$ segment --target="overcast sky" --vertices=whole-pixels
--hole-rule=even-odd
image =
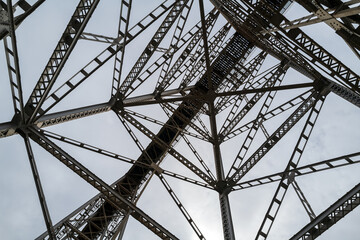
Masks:
[[[0,139],[0,239],[34,239],[46,230],[23,140],[19,135]],[[61,1],[49,0],[24,21],[16,31],[24,96],[25,101],[29,97],[76,6],[77,1]],[[327,98],[299,165],[312,163],[359,151],[360,110],[331,92]],[[32,141],[33,149],[52,220],[55,224],[97,193],[95,189]],[[114,113],[110,112],[50,127],[45,129],[136,159],[140,152]],[[165,177],[206,238],[215,240],[223,238],[217,192],[171,178]],[[360,166],[355,165],[301,177],[297,181],[316,213],[319,214],[358,183]],[[245,240],[254,238],[277,187],[276,183],[230,193],[230,200],[236,237]],[[196,236],[156,176],[154,176],[138,203],[140,208],[181,239],[196,239]],[[110,97],[113,61],[110,61],[52,110],[54,112],[108,101]],[[268,239],[287,239],[308,223],[309,219],[293,189],[289,189]],[[304,117],[249,173],[244,179],[250,179],[284,170],[305,121]],[[131,165],[62,143],[57,144],[109,184],[121,177]],[[340,38],[326,25],[322,23],[303,29],[359,75],[359,61]],[[116,36],[120,1],[101,1],[84,31],[110,36]],[[107,44],[80,40],[55,85],[55,89],[106,48]],[[359,235],[360,208],[358,208],[317,239],[356,239]],[[0,123],[10,121],[14,113],[12,103],[3,44],[0,45],[0,69],[2,76],[0,91]],[[124,72],[128,72],[160,23],[159,21],[126,48]],[[221,146],[225,172],[229,169],[246,134],[230,140]],[[155,235],[131,217],[123,239],[158,239]],[[132,26],[162,1],[134,0],[131,18]],[[211,144],[189,137],[199,153],[215,174]],[[172,157],[166,157],[162,165],[164,169],[197,179],[192,172],[186,169]],[[166,116],[158,105],[130,109],[162,121],[166,121]],[[293,70],[289,70],[284,79],[283,84],[310,82],[310,80]],[[277,129],[291,112],[264,123],[270,134]],[[305,90],[299,90],[278,93],[274,101],[274,107]],[[291,19],[307,15],[306,11],[294,4],[286,14]],[[194,156],[184,142],[179,142],[175,148],[198,165]],[[139,94],[151,93],[156,83],[156,78],[152,78],[135,93]],[[198,1],[195,0],[187,29],[199,20]],[[259,132],[246,158],[265,140],[263,133]],[[260,72],[279,62],[269,56]],[[145,148],[150,140],[134,129]],[[156,133],[161,128],[151,123],[142,122]],[[226,111],[216,118],[220,127],[226,117]],[[241,125],[254,117],[259,107],[255,107],[254,112],[242,121]],[[221,18],[214,29],[219,29],[225,22]],[[207,11],[211,9],[210,3],[204,0]],[[208,117],[202,116],[204,123],[209,126]],[[160,46],[165,47],[169,40],[168,36]],[[250,57],[254,57],[260,51],[256,50]]]

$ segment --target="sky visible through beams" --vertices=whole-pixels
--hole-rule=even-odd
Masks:
[[[0,139],[0,239],[34,239],[46,230],[27,157],[23,139],[17,135]],[[78,2],[48,0],[16,30],[24,97],[26,102],[34,87]],[[360,143],[359,109],[330,92],[326,100],[301,161],[299,166],[356,152]],[[36,144],[31,142],[53,223],[57,222],[95,195],[97,191]],[[47,128],[47,130],[136,159],[140,152],[114,113],[109,112]],[[223,238],[217,192],[167,177],[169,183],[206,238],[214,240]],[[297,178],[297,180],[317,215],[359,182],[359,166],[355,165]],[[277,185],[270,184],[230,193],[231,208],[237,239],[253,239],[260,225]],[[156,176],[154,176],[138,203],[139,207],[181,239],[196,239],[196,236]],[[55,107],[53,112],[105,102],[110,98],[113,61],[112,59],[88,80]],[[308,218],[294,191],[290,187],[268,239],[288,239],[308,222]],[[304,117],[285,138],[267,154],[249,173],[246,180],[284,170],[304,123]],[[61,143],[57,144],[109,184],[125,174],[130,165]],[[359,75],[359,61],[340,38],[327,26],[323,23],[302,29]],[[120,1],[101,1],[84,31],[114,37],[117,30]],[[58,87],[105,48],[106,44],[80,40],[74,50],[53,89]],[[360,209],[356,209],[319,238],[328,240],[343,239],[357,239],[359,233]],[[0,44],[0,69],[2,76],[0,91],[0,123],[12,120],[13,112],[3,44]],[[160,23],[159,20],[126,48],[124,73],[128,72]],[[152,233],[131,217],[123,239],[158,239]],[[241,136],[223,144],[221,149],[226,173],[245,137]],[[162,1],[134,0],[130,26],[134,24]],[[204,160],[215,174],[211,144],[189,137]],[[197,178],[169,155],[162,164],[162,168],[193,178]],[[130,109],[165,122],[166,116],[158,105]],[[284,79],[287,84],[309,82],[307,78],[290,69]],[[309,14],[295,3],[285,14],[290,20]],[[198,1],[194,0],[187,27],[199,22]],[[288,115],[284,114],[264,124],[271,134]],[[152,93],[157,78],[152,78],[133,94]],[[274,106],[300,93],[298,90],[278,93]],[[191,159],[195,158],[184,142],[179,142],[175,148]],[[254,151],[266,138],[259,132],[254,145],[249,151]],[[264,62],[263,71],[279,62],[270,57]],[[150,140],[134,130],[145,148]],[[226,117],[226,111],[217,117],[219,128]],[[156,133],[161,127],[143,122]],[[213,30],[219,29],[225,22],[221,18]],[[211,9],[211,3],[204,1],[207,12]],[[169,42],[168,36],[160,46],[166,46]],[[208,127],[209,121],[205,115],[202,119]],[[250,114],[244,123],[256,115]],[[250,57],[254,57],[259,51],[255,50]],[[161,53],[154,53],[155,59]],[[178,80],[173,87],[178,86]]]

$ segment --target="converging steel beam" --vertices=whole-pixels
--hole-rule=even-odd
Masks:
[[[285,172],[290,172],[294,170],[297,166],[300,160],[309,138],[311,134],[321,109],[325,98],[323,96],[319,96],[310,113],[305,124],[298,140],[288,163],[284,171]],[[275,192],[269,207],[264,218],[262,223],[258,231],[255,239],[266,239],[275,220],[289,186],[292,183],[293,179],[286,174],[284,174]]]
[[[229,70],[239,61],[247,57],[249,49],[253,48],[251,44],[239,34],[235,34],[226,47],[221,52],[218,57],[214,62],[212,66],[219,74],[212,76],[213,86],[218,86],[225,78]],[[175,110],[184,117],[179,119],[178,114],[173,114],[156,136],[162,140],[169,144],[176,139],[181,131],[176,129],[177,126],[183,129],[188,125],[192,118],[194,118],[204,103],[193,100],[186,100]],[[134,165],[126,174],[115,183],[114,188],[118,190],[123,197],[132,198],[138,190],[140,185],[148,178],[153,169],[137,165]],[[159,162],[167,152],[166,148],[159,147],[153,140],[146,148],[144,152],[140,155],[137,161],[145,163],[149,163],[149,160],[147,156],[152,156],[152,159],[155,164]],[[95,202],[90,201],[92,205],[84,205],[84,208],[88,206],[93,215],[87,218],[87,221],[95,221],[98,216],[103,216],[101,209],[104,208],[108,217],[113,217],[117,210],[114,206],[109,203],[100,202],[95,208],[94,206]],[[203,77],[188,94],[197,94],[200,92],[207,91],[206,85],[204,83],[208,81]],[[121,101],[113,104],[113,109],[117,111],[122,107]],[[96,230],[100,232],[107,227],[104,224],[100,229]],[[172,125],[176,128],[170,128],[166,125]],[[223,69],[224,65],[229,67],[229,69]],[[73,212],[72,216],[76,216],[78,213]],[[186,107],[191,105],[191,108]],[[59,227],[64,226],[60,224]]]
[[[26,114],[29,116],[28,123],[32,123],[35,118],[39,114],[43,114],[41,107],[56,80],[75,46],[82,32],[87,24],[99,1],[100,0],[80,0],[80,1],[67,26],[51,57],[39,79],[25,107]]]
[[[133,84],[137,79],[141,71],[145,66],[145,65],[153,54],[175,21],[186,5],[189,0],[180,0],[176,1],[174,5],[165,19],[154,35],[137,61],[124,80],[119,89],[119,93],[123,96],[120,97],[123,98],[126,94],[132,87]]]
[[[176,237],[147,215],[141,210],[128,200],[120,195],[116,190],[107,184],[93,173],[55,144],[47,138],[37,129],[33,128],[29,128],[29,136],[32,140],[36,142],[47,151],[63,163],[77,174],[86,181],[106,196],[107,200],[117,209],[121,211],[125,211],[125,209],[131,209],[132,211],[131,215],[146,227],[157,235],[163,239],[177,239]]]
[[[262,35],[256,35],[258,30],[266,30],[272,24],[280,29],[279,24],[289,21],[281,14],[282,7],[275,5],[267,4],[264,2],[243,0],[243,2],[249,9],[252,14],[245,13],[242,6],[238,2],[218,0],[211,0],[219,10],[232,24],[236,30],[240,32],[256,45],[278,58],[283,59],[284,57],[289,59],[292,67],[306,74],[313,79],[317,79],[322,78],[320,74],[310,63],[310,62],[321,68],[335,79],[340,81],[348,86],[356,92],[360,92],[360,78],[357,74],[327,51],[302,31],[299,29],[292,29],[287,31],[283,29],[281,32],[287,37],[285,38],[279,35],[268,34]],[[292,52],[290,43],[295,44],[298,48],[291,47],[296,51]],[[286,5],[287,1],[280,1],[281,5]],[[249,34],[252,30],[254,34]],[[275,45],[278,49],[273,48]]]
[[[191,7],[192,7],[194,0],[192,0],[187,3],[179,18],[169,45],[168,44],[168,49],[164,48],[165,52],[174,52],[175,49],[179,47],[179,42],[189,15]],[[165,85],[169,85],[169,80],[171,79],[172,75],[169,68],[175,54],[171,53],[169,58],[164,63],[161,70],[156,86],[154,93],[157,95],[158,90],[159,92],[163,91],[166,87]],[[176,62],[178,62],[173,65],[171,72],[172,70],[173,73],[178,71],[177,66],[181,65],[182,60],[185,60],[186,58],[179,57]],[[190,46],[190,49],[193,42],[194,42],[194,38],[193,38],[187,48]],[[182,54],[185,52],[190,53],[191,51],[184,50]],[[167,80],[164,80],[166,76]],[[211,28],[207,29],[211,30]],[[174,71],[174,67],[175,65],[175,69]]]
[[[184,216],[196,234],[200,240],[205,240],[205,238],[198,227],[193,220],[184,206],[176,195],[172,188],[171,188],[169,184],[161,173],[162,172],[156,172],[157,175],[169,194]]]
[[[260,161],[265,155],[281,138],[285,136],[285,135],[306,113],[308,111],[316,104],[317,97],[318,93],[314,91],[295,111],[291,114],[277,130],[261,145],[240,167],[233,168],[235,171],[228,180],[229,187],[233,187],[248,171],[256,165],[256,163]]]

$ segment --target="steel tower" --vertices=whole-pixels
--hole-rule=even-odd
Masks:
[[[46,229],[37,239],[125,239],[126,230],[138,228],[162,239],[215,239],[208,213],[207,198],[212,198],[217,203],[213,210],[224,239],[315,239],[332,227],[360,204],[359,168],[360,154],[357,149],[337,155],[315,154],[326,150],[326,134],[315,131],[327,123],[336,122],[333,104],[348,107],[359,121],[360,93],[359,61],[360,57],[360,1],[322,0],[210,0],[120,1],[116,4],[98,0],[79,0],[61,33],[55,33],[58,28],[52,21],[53,16],[46,16],[47,8],[56,7],[58,3],[42,0],[1,1],[0,34],[3,44],[4,73],[2,91],[7,91],[12,107],[11,118],[0,123],[0,144],[12,139],[22,139],[29,161]],[[99,193],[57,222],[52,218],[53,212],[37,163],[37,153],[48,161],[60,163],[95,189]],[[51,39],[54,35],[59,38],[43,71],[32,80],[35,70],[28,71],[35,63],[23,61],[22,56],[30,53],[34,62],[41,50],[25,49],[21,42]],[[334,187],[331,193],[325,191],[338,180],[325,177],[321,181],[327,183],[318,189],[308,192],[310,184],[316,184],[322,173],[348,171],[350,189],[343,189],[340,184]],[[103,8],[101,4],[113,5],[118,13],[115,34],[106,35],[101,19],[114,10]],[[310,36],[307,29],[319,29],[336,37],[336,45],[324,47]],[[85,119],[94,119],[99,126],[107,128],[108,132],[89,141],[101,144],[91,144],[85,140],[97,127],[86,123]],[[332,147],[343,150],[345,145],[359,145],[358,135],[354,141],[336,136],[338,145]],[[279,233],[279,226],[290,219],[298,221],[290,232]],[[354,67],[350,67],[332,54],[341,45],[341,53],[336,55],[355,59]],[[339,122],[338,127],[359,135],[359,127]],[[121,171],[116,173],[104,161],[104,157],[121,164]],[[319,211],[312,198],[320,192],[325,199]],[[6,149],[1,147],[3,166],[12,164]],[[82,138],[76,139],[65,135],[77,136],[83,126],[87,131]],[[261,198],[267,203],[259,211],[254,208]],[[44,34],[40,36],[31,33],[41,24]],[[292,8],[300,9],[300,17],[289,14]],[[103,102],[96,97],[104,91],[108,93]],[[96,87],[86,87],[90,81],[98,81]],[[241,224],[248,222],[250,227],[246,233]],[[148,213],[152,207],[154,211],[159,210],[161,214]],[[170,202],[175,209],[166,208]],[[240,195],[248,191],[254,195]],[[302,179],[311,179],[304,185]],[[165,198],[161,192],[169,194]]]

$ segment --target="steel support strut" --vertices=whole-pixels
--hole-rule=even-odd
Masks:
[[[219,137],[217,131],[216,122],[215,109],[213,100],[209,102],[210,118],[210,124],[212,136],[212,140],[214,156],[216,170],[217,182],[216,189],[219,193],[220,207],[222,219],[223,231],[224,235],[224,239],[229,240],[235,240],[235,236],[233,223],[231,213],[229,200],[228,196],[229,192],[226,188],[225,177],[222,161],[220,148]]]
[[[13,13],[12,0],[7,0],[7,11],[8,19],[9,35],[11,39],[11,44],[9,45],[6,37],[4,40],[4,46],[5,50],[9,76],[11,91],[12,92],[13,104],[15,112],[15,118],[21,116],[21,122],[25,121],[24,120],[24,108],[22,88],[19,61],[15,31],[15,26]]]
[[[360,182],[352,189],[327,209],[321,213],[321,214],[308,224],[289,240],[311,240],[316,238],[336,223],[346,215],[356,208],[356,207],[360,205]]]
[[[299,167],[292,170],[291,172],[287,171],[283,172],[279,172],[269,175],[239,183],[232,188],[235,190],[240,190],[253,187],[259,186],[265,184],[281,181],[283,174],[293,175],[293,177],[303,176],[305,175],[312,174],[326,170],[329,170],[354,164],[360,163],[360,152],[347,155],[310,164]]]
[[[50,215],[45,198],[45,197],[41,183],[39,174],[36,165],[34,155],[32,150],[28,133],[24,132],[21,132],[22,137],[23,136],[30,164],[33,176],[37,191],[45,223],[48,233],[49,238],[50,240],[54,240],[56,239]]]
[[[36,142],[47,151],[63,163],[77,174],[86,181],[105,195],[107,200],[116,208],[120,211],[127,213],[128,209],[132,210],[131,215],[146,227],[153,232],[158,236],[163,239],[177,239],[176,237],[147,215],[128,200],[120,195],[115,189],[111,187],[73,158],[63,150],[47,138],[36,129],[34,128],[29,128],[30,133],[29,137]]]
[[[205,75],[207,79],[206,83],[209,90],[209,100],[208,104],[210,117],[210,125],[212,137],[212,141],[214,158],[216,171],[217,183],[216,188],[219,193],[220,207],[221,212],[223,229],[224,239],[229,240],[235,240],[235,236],[233,224],[228,196],[229,192],[225,191],[224,186],[225,175],[222,162],[220,146],[219,138],[217,130],[216,121],[215,109],[214,105],[215,97],[215,90],[217,90],[213,87],[212,78],[211,80],[212,69],[210,63],[209,50],[207,37],[207,33],[205,27],[205,22],[203,0],[199,0],[200,12],[201,19],[202,23],[202,34],[204,46],[205,55],[206,71]]]
[[[289,174],[284,174],[276,190],[267,212],[259,229],[255,239],[266,239],[274,222],[281,205],[286,193],[289,186],[293,181],[293,176]],[[310,113],[303,129],[298,140],[294,150],[291,156],[287,166],[284,172],[289,172],[296,168],[299,162],[306,145],[316,121],[319,114],[324,101],[324,96],[319,96]]]
[[[80,1],[65,30],[62,36],[48,62],[29,99],[25,107],[25,111],[29,116],[28,122],[31,122],[44,113],[41,107],[60,73],[61,70],[64,66],[68,58],[75,46],[82,32],[87,24],[99,1],[100,0],[80,0]]]

